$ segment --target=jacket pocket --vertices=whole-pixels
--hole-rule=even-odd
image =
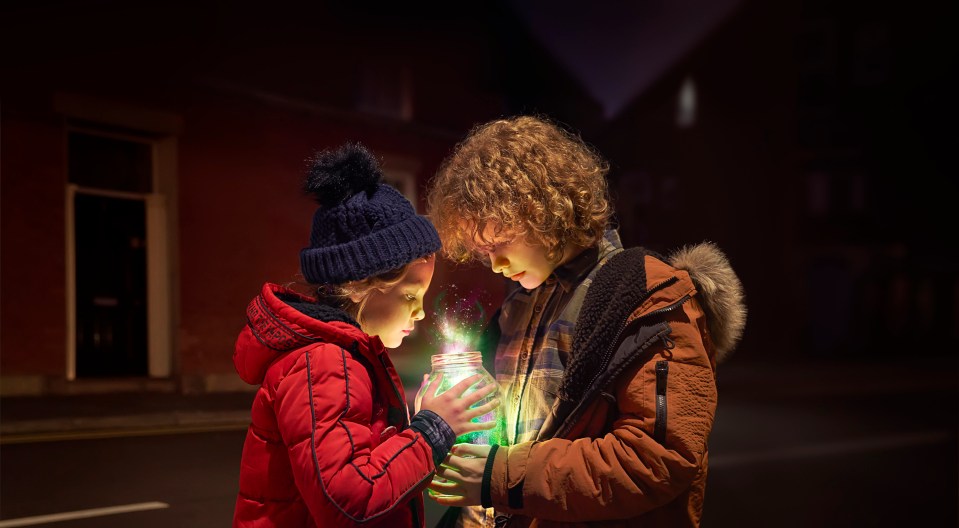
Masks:
[[[667,391],[669,367],[669,362],[665,360],[656,361],[655,371],[656,375],[655,400],[655,412],[654,439],[661,444],[664,443],[667,426]]]

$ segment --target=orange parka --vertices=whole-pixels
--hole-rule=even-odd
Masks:
[[[724,255],[713,244],[703,244],[682,250],[666,260],[638,248],[613,256],[590,285],[577,326],[573,352],[557,399],[536,440],[497,448],[484,476],[484,505],[496,508],[498,526],[534,526],[683,527],[700,525],[708,465],[707,443],[717,404],[715,365],[738,341],[746,320],[741,285]]]

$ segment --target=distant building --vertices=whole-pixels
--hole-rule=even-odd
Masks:
[[[305,161],[314,150],[359,140],[381,157],[386,178],[423,209],[424,187],[440,162],[474,124],[516,112],[537,110],[598,120],[599,108],[531,42],[507,11],[478,18],[431,19],[420,13],[375,13],[347,7],[311,7],[299,12],[237,6],[221,13],[215,7],[107,2],[88,9],[67,4],[5,8],[2,126],[2,334],[0,392],[4,395],[129,390],[218,391],[244,389],[232,366],[232,342],[245,322],[244,309],[264,281],[297,281],[299,249],[306,244],[314,205],[300,190]],[[434,285],[456,280],[464,289],[484,289],[491,304],[502,299],[502,285],[494,277],[440,267]],[[436,342],[425,327],[396,360],[413,380],[430,367],[428,357]],[[519,89],[549,82],[549,96]],[[507,51],[503,34],[524,47]],[[560,93],[561,103],[537,102]]]
[[[744,282],[750,317],[737,358],[767,360],[817,357],[838,359],[891,357],[913,350],[935,355],[954,354],[959,347],[959,246],[950,232],[957,189],[954,155],[956,124],[940,112],[955,100],[956,59],[942,42],[946,17],[919,10],[904,12],[867,3],[811,0],[775,3],[748,2],[609,123],[602,134],[600,146],[614,162],[611,179],[625,242],[665,250],[710,238],[727,251]]]

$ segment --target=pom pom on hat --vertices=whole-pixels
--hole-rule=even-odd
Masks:
[[[327,150],[319,152],[309,160],[310,165],[304,185],[305,192],[312,195],[321,206],[329,207],[337,205],[356,193],[363,191],[371,194],[382,179],[382,174],[372,153],[361,144],[344,144],[336,150]]]
[[[395,189],[381,182],[382,176],[374,157],[366,148],[358,144],[346,144],[335,150],[321,152],[313,157],[304,184],[304,189],[315,197],[320,206],[314,214],[309,246],[300,252],[301,270],[307,281],[316,284],[338,284],[370,277],[395,269],[438,251],[441,246],[436,229],[428,219],[417,214],[411,203]]]

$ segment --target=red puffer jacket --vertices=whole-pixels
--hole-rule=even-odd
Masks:
[[[233,361],[239,374],[247,383],[260,384],[252,408],[252,419],[243,448],[239,492],[233,523],[236,527],[313,526],[380,526],[399,527],[424,525],[422,494],[434,471],[431,446],[419,432],[411,428],[401,382],[379,338],[369,336],[348,321],[334,320],[339,312],[325,307],[333,316],[324,318],[324,307],[305,297],[268,283],[248,307],[248,323],[238,337]]]

